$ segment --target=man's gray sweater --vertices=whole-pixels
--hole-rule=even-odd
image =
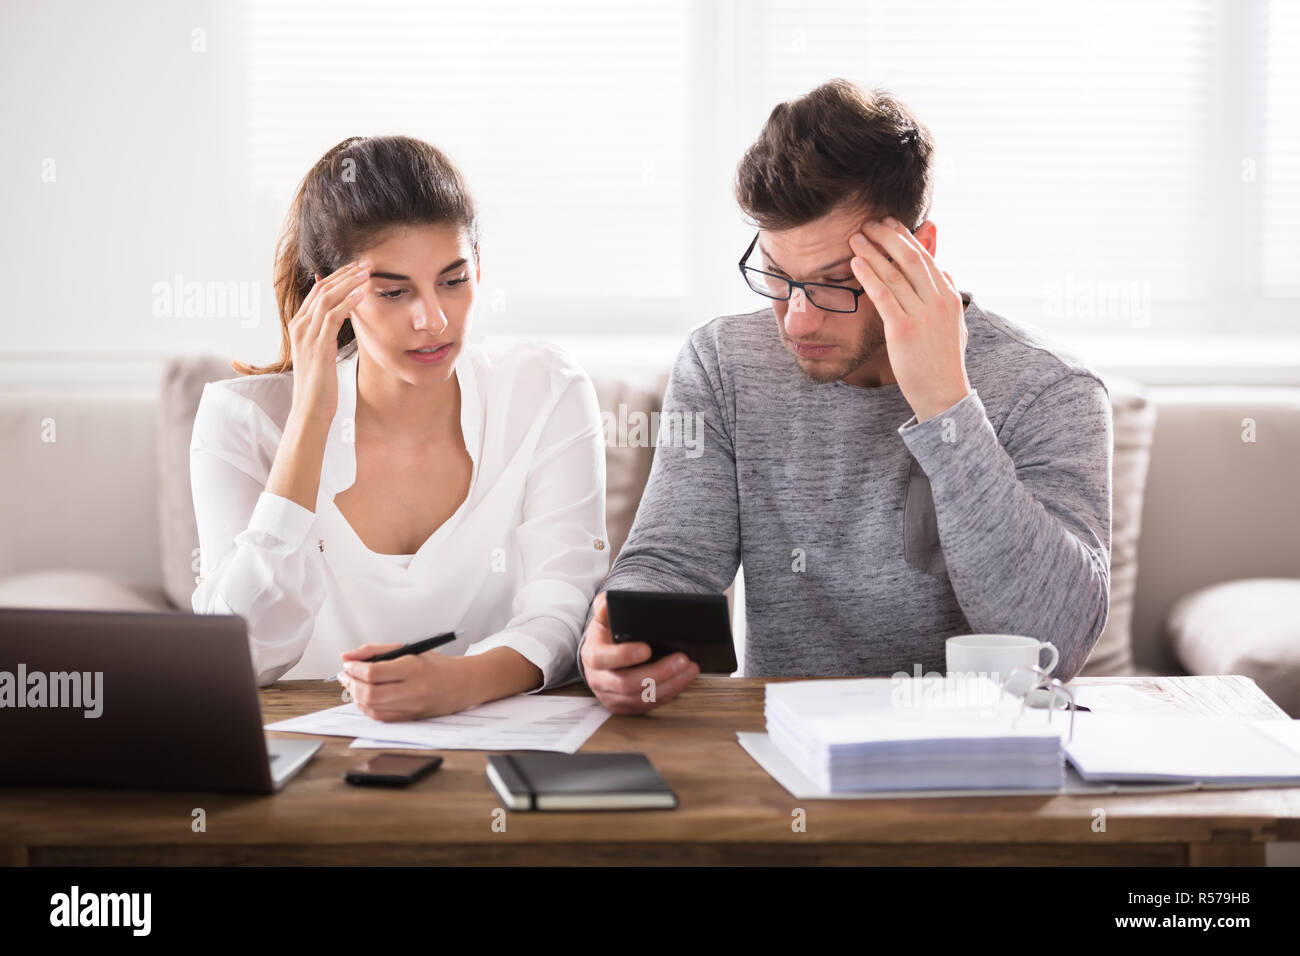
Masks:
[[[897,385],[861,388],[838,382],[818,385],[805,377],[781,341],[772,309],[715,319],[691,332],[672,369],[650,478],[628,539],[601,588],[722,593],[743,563],[747,627],[743,671],[748,676],[889,676],[900,671],[944,671],[945,638],[963,633],[1010,633],[1050,640],[1061,653],[1054,675],[1066,681],[1079,671],[1106,623],[1109,605],[1112,433],[1110,395],[1099,377],[1040,333],[983,310],[965,292],[966,366],[972,392],[949,409],[919,424]]]

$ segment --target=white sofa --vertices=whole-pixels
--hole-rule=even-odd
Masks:
[[[1300,625],[1300,510],[1294,506],[1295,475],[1300,472],[1300,389],[1254,388],[1142,389],[1130,381],[1106,374],[1115,418],[1111,616],[1084,674],[1167,673],[1245,673],[1294,716],[1300,716]],[[0,605],[170,609],[189,614],[197,545],[188,477],[188,435],[203,382],[234,376],[225,360],[212,356],[183,356],[165,363],[155,387],[87,387],[9,386],[0,389]],[[616,554],[625,538],[650,466],[652,447],[608,447],[608,535]],[[667,378],[666,368],[591,370],[603,409],[656,410]],[[1269,579],[1271,583],[1218,586],[1243,579]],[[1253,423],[1253,442],[1241,440],[1248,424]]]

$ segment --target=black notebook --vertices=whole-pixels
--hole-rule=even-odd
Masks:
[[[487,777],[500,797],[510,810],[555,810],[676,808],[677,796],[644,755],[633,753],[524,753],[488,756]]]

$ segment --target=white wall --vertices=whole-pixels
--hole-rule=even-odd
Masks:
[[[180,274],[190,279],[262,283],[268,297],[271,253],[263,238],[253,241],[253,216],[243,189],[239,106],[234,63],[220,52],[229,46],[233,24],[222,19],[220,2],[41,3],[30,0],[7,0],[3,12],[4,97],[0,99],[0,125],[5,131],[0,189],[6,222],[0,242],[0,266],[8,299],[0,326],[0,352],[17,354],[146,353],[203,349],[262,354],[279,342],[273,316],[264,315],[258,328],[242,328],[239,319],[200,320],[154,316],[154,285]],[[206,30],[207,53],[192,52],[192,29]],[[54,182],[43,181],[47,161],[54,161]]]

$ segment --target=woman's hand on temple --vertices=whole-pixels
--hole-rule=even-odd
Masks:
[[[338,353],[337,337],[341,326],[364,296],[364,285],[369,279],[369,262],[362,260],[343,267],[313,286],[288,326],[293,364],[293,394],[291,414],[309,421],[331,422],[337,409],[338,394],[336,365]]]

